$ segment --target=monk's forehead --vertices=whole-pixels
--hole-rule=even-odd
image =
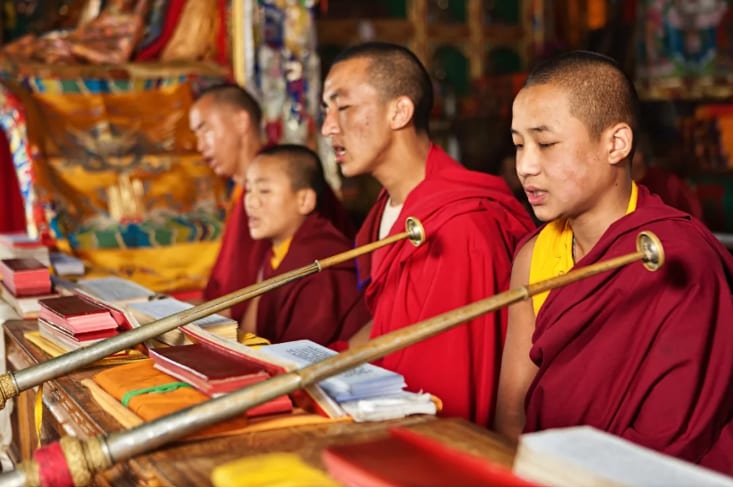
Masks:
[[[370,75],[370,60],[365,57],[358,57],[337,62],[331,69],[324,83],[323,97],[325,102],[334,101],[339,97],[346,97],[358,92],[375,88],[375,80]]]

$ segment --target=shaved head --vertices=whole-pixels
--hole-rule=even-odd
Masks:
[[[259,127],[262,117],[262,113],[260,105],[255,99],[247,90],[236,84],[232,83],[225,83],[212,86],[202,91],[199,95],[198,99],[209,98],[218,106],[225,106],[247,112],[252,120],[254,126]]]
[[[417,56],[410,50],[402,46],[384,42],[368,42],[348,48],[344,51],[334,60],[334,64],[351,59],[364,58],[369,60],[368,72],[370,84],[377,89],[385,100],[406,96],[413,102],[414,108],[413,124],[418,132],[428,133],[428,124],[433,105],[433,96],[432,83],[429,75]]]
[[[633,83],[612,59],[603,55],[586,51],[574,51],[556,57],[539,64],[530,74],[524,86],[528,87],[544,84],[550,84],[566,90],[570,100],[570,113],[584,123],[592,137],[598,138],[605,129],[619,123],[627,123],[636,136],[639,128],[639,102]]]
[[[269,156],[276,157],[281,161],[282,165],[290,180],[292,188],[295,191],[302,189],[313,189],[315,192],[319,201],[322,193],[326,188],[327,183],[325,179],[323,168],[319,157],[316,153],[307,147],[295,144],[282,144],[269,147],[259,152],[258,156]]]

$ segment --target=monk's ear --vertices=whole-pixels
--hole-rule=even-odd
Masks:
[[[298,210],[300,215],[305,216],[309,214],[315,210],[317,205],[317,195],[315,191],[311,188],[306,188],[304,189],[298,190],[297,195],[298,206]]]
[[[633,132],[630,126],[625,123],[619,123],[607,129],[606,133],[608,138],[608,162],[613,165],[626,161],[631,151],[633,144]]]
[[[391,129],[396,130],[404,128],[412,121],[415,108],[411,99],[406,96],[401,96],[392,101],[390,112],[390,120],[389,120]]]
[[[250,116],[248,112],[244,110],[239,110],[234,112],[233,119],[236,130],[239,135],[245,135],[250,128],[252,121]]]

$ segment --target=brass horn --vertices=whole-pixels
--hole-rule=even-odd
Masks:
[[[188,309],[163,318],[85,347],[48,360],[25,369],[0,375],[0,409],[4,408],[6,401],[26,390],[45,382],[62,376],[110,355],[129,348],[169,331],[263,294],[286,284],[402,240],[409,239],[416,247],[425,241],[425,233],[421,223],[415,217],[407,217],[405,225],[405,231],[359,247],[316,261],[311,264],[273,277]]]

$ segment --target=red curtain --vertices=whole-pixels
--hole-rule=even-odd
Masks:
[[[26,225],[22,199],[8,141],[4,133],[0,130],[0,232],[10,232],[25,231]]]

